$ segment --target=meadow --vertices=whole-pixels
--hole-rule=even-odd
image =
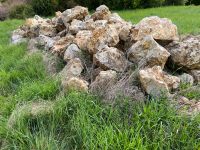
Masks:
[[[8,20],[0,23],[0,149],[4,150],[51,150],[84,149],[101,149],[108,150],[115,149],[124,150],[139,149],[137,150],[163,149],[199,150],[200,146],[200,114],[194,117],[190,117],[177,113],[174,107],[171,107],[168,100],[164,98],[158,100],[152,99],[146,102],[137,103],[129,99],[117,99],[115,104],[104,104],[99,97],[90,94],[73,92],[66,94],[60,94],[59,81],[49,76],[45,71],[41,54],[27,55],[27,44],[11,45],[9,40],[11,32],[24,22],[23,20]],[[169,7],[139,10],[135,10],[117,11],[124,19],[129,20],[135,23],[142,19],[143,17],[153,15],[170,18],[178,26],[180,34],[198,34],[200,31],[200,7],[193,6],[187,7]],[[9,117],[17,106],[28,103],[37,101],[54,102],[54,111],[47,115],[40,115],[35,118],[18,118],[16,126],[12,128],[8,128],[8,123]],[[197,92],[192,94],[198,98],[200,98]]]

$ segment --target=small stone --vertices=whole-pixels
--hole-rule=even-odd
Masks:
[[[81,30],[82,30],[86,29],[86,25],[85,22],[78,20],[74,19],[71,23],[70,27],[69,25],[69,30],[71,34],[76,34]]]
[[[191,70],[191,73],[195,80],[195,82],[200,83],[200,70]]]
[[[194,83],[194,78],[190,75],[185,73],[179,76],[179,77],[181,81],[182,85],[183,84],[193,85]]]

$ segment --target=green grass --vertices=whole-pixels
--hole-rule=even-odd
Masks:
[[[134,149],[142,150],[157,149],[169,149],[198,150],[200,147],[200,115],[193,117],[184,116],[177,114],[175,109],[171,107],[167,99],[154,100],[144,103],[135,103],[130,100],[121,99],[113,105],[103,104],[99,98],[88,94],[72,92],[66,95],[60,94],[59,81],[53,79],[46,74],[42,61],[41,55],[37,54],[29,56],[26,55],[26,44],[14,45],[9,45],[10,32],[24,22],[19,20],[10,20],[0,23],[0,149],[13,150],[27,150],[31,149],[38,150],[96,149],[104,149],[106,150],[125,149],[129,150]],[[19,105],[39,101],[49,101],[53,103],[54,109],[47,115],[42,115],[17,118],[14,128],[8,128],[7,123],[12,112]],[[137,12],[144,12],[148,13],[148,10],[137,10],[135,14],[134,11],[127,11],[119,12],[128,19],[127,13],[129,12],[129,18],[133,13],[137,22],[143,15],[136,16]],[[193,96],[200,96],[196,93],[192,93]],[[155,9],[149,9],[150,12]],[[160,9],[159,7],[156,11]]]
[[[147,9],[129,10],[122,11],[118,11],[119,14],[125,19],[134,23],[138,23],[139,21],[145,17],[152,16],[156,16],[168,18],[172,20],[177,26],[180,34],[188,34],[190,33],[195,34],[200,33],[200,23],[199,25],[200,19],[200,6],[173,6],[169,7],[155,8]]]

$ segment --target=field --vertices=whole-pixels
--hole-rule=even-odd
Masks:
[[[159,100],[151,100],[145,103],[136,103],[124,98],[117,100],[116,104],[103,104],[99,98],[90,94],[72,92],[66,95],[60,94],[59,81],[49,76],[44,70],[41,54],[27,55],[26,50],[26,44],[14,45],[9,45],[10,32],[23,23],[23,20],[8,20],[4,22],[0,22],[0,149],[12,150],[51,150],[82,149],[136,149],[140,150],[151,149],[173,149],[198,150],[200,147],[200,115],[194,117],[190,117],[178,114],[174,108],[170,106],[168,100],[164,98]],[[163,17],[167,17],[173,20],[178,26],[180,33],[185,34],[192,33],[197,35],[200,31],[200,7],[191,6],[189,7],[170,7],[140,10],[130,10],[118,12],[122,17],[133,22],[137,22],[145,16],[156,15]],[[16,125],[10,129],[8,122],[9,117],[14,109],[25,103],[37,102],[39,101],[54,103],[54,110],[47,115],[39,115],[35,118],[31,117],[22,117],[16,118]]]

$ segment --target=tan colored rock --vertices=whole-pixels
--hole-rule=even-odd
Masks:
[[[161,68],[164,68],[165,64],[167,60],[170,55],[170,54],[165,48],[161,46],[154,40],[152,36],[146,36],[140,41],[139,41],[131,46],[131,47],[128,51],[127,55],[129,60],[137,64],[139,68],[147,66],[150,67],[157,66],[161,66]]]
[[[170,90],[178,88],[180,81],[181,80],[177,77],[169,75],[162,71],[161,67],[159,66],[155,66],[152,68],[150,68],[142,70],[139,71],[139,78],[142,85],[142,86],[147,93],[155,97],[159,97],[163,95],[169,96],[170,94]]]
[[[81,79],[76,77],[73,77],[68,80],[62,83],[64,90],[67,91],[73,90],[83,92],[88,92],[88,85],[89,85],[87,81]]]
[[[76,37],[74,41],[78,46],[81,50],[85,50],[86,52],[88,43],[92,36],[92,32],[88,30],[81,30],[83,31],[79,31],[76,35]]]
[[[108,7],[104,5],[99,6],[98,9],[97,7],[95,12],[91,17],[92,19],[97,20],[106,20],[110,17],[111,13]]]
[[[109,70],[107,71],[101,71],[97,77],[96,77],[95,81],[91,83],[90,87],[90,91],[93,93],[97,94],[101,96],[103,96],[108,88],[111,88],[117,81],[117,73],[115,71]]]
[[[188,70],[199,70],[200,68],[200,36],[190,36],[185,38],[180,42],[174,42],[168,45],[167,48],[168,50],[171,54],[171,58],[173,62],[179,66],[184,68]]]
[[[81,30],[85,30],[86,29],[86,25],[85,22],[75,19],[71,22],[71,25],[69,26],[69,30],[71,34],[76,34]]]
[[[84,19],[89,13],[88,14],[88,9],[84,7],[78,6],[75,7],[71,9],[68,9],[62,13],[62,17],[61,15],[64,24],[66,25],[74,19],[80,20],[84,20]]]
[[[18,30],[15,30],[12,32],[11,41],[12,44],[17,44],[22,43],[27,41],[25,37],[26,36],[26,32],[20,29],[16,29]]]
[[[75,36],[69,35],[66,36],[61,38],[57,41],[55,42],[53,47],[50,49],[52,53],[57,54],[61,56],[62,56],[69,45],[73,43],[74,37]]]
[[[113,26],[107,25],[105,29],[105,27],[101,27],[97,28],[92,32],[92,36],[88,43],[87,47],[89,52],[92,54],[96,54],[95,53],[102,50],[105,46],[106,45],[111,46],[109,47],[113,47],[117,45],[119,41],[119,34],[118,32]]]
[[[144,37],[148,35],[152,35],[155,40],[168,41],[180,40],[179,39],[178,33],[176,25],[173,24],[172,21],[166,18],[160,18],[156,16],[150,16],[152,17],[147,17],[143,19],[137,24],[136,24],[134,29],[132,31],[132,38],[137,41],[137,40],[141,40]]]
[[[84,68],[80,59],[78,58],[73,58],[75,59],[71,59],[68,63],[63,69],[60,73],[62,83],[63,82],[65,82],[72,77],[79,77]]]
[[[191,70],[191,73],[195,80],[195,82],[200,83],[200,70]]]
[[[67,49],[64,54],[64,60],[67,62],[71,60],[71,59],[78,58],[81,52],[81,51],[76,44],[71,44]]]
[[[95,64],[105,70],[112,69],[118,72],[122,72],[125,71],[125,70],[127,66],[127,61],[123,53],[116,48],[112,47],[107,47],[105,48],[101,51],[100,51],[94,55],[94,64]]]

